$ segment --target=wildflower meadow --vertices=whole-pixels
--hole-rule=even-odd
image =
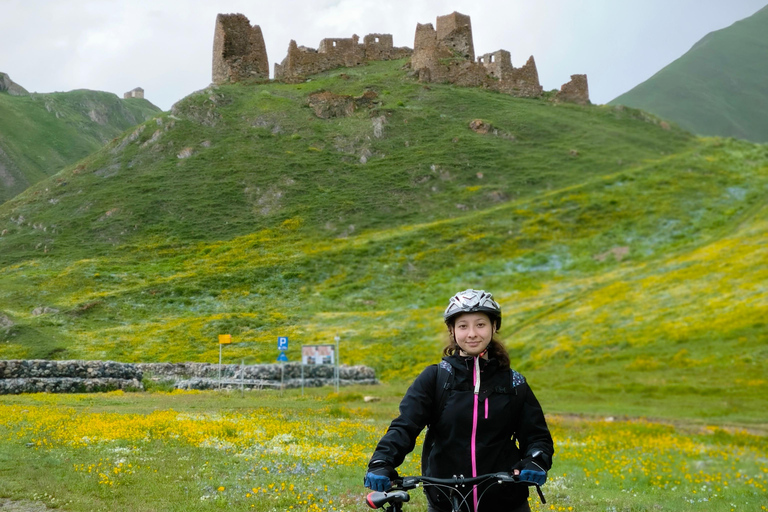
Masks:
[[[49,507],[64,510],[170,510],[343,511],[366,510],[362,478],[368,458],[396,410],[396,391],[386,387],[382,402],[364,403],[361,389],[337,394],[324,390],[281,392],[202,392],[110,393],[98,395],[28,395],[0,399],[0,497],[41,502]],[[548,501],[542,505],[532,491],[530,501],[533,511],[767,511],[768,479],[768,441],[762,433],[735,429],[656,422],[647,420],[552,415],[548,419],[556,444],[555,464],[543,489]],[[419,445],[399,470],[401,475],[419,473]],[[413,491],[408,510],[421,511],[427,508],[421,491]]]

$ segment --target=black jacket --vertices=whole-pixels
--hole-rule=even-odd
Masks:
[[[437,411],[436,384],[438,372],[446,370],[434,365],[427,367],[410,386],[400,404],[400,415],[394,420],[377,446],[370,461],[383,460],[395,467],[402,463],[406,455],[413,450],[418,435],[429,424],[434,444],[423,463],[425,476],[450,478],[454,475],[472,476],[472,451],[475,410],[473,381],[474,359],[454,355],[443,359],[454,368],[453,389],[449,390],[443,411]],[[550,469],[554,447],[541,407],[524,378],[513,370],[500,370],[497,359],[479,360],[481,372],[478,399],[476,433],[474,437],[476,475],[509,470],[523,458],[540,451],[538,459],[546,470]],[[478,512],[507,511],[527,501],[528,489],[522,485],[492,485],[481,499]],[[431,505],[439,510],[451,510],[446,500],[439,492],[429,491]],[[512,380],[509,371],[514,372]]]

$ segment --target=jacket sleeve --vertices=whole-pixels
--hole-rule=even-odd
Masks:
[[[541,407],[529,385],[525,383],[520,390],[523,399],[520,414],[520,419],[516,436],[518,440],[523,458],[532,456],[539,451],[538,459],[545,465],[544,469],[548,471],[552,465],[552,457],[554,453],[554,444]]]
[[[438,369],[437,365],[431,365],[420,374],[411,385],[404,396],[399,406],[399,416],[392,421],[387,431],[378,444],[370,461],[383,460],[395,468],[401,465],[406,455],[413,450],[418,436],[431,419],[434,406],[436,382]]]

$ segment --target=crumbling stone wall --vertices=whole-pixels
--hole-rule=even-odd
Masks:
[[[388,60],[401,57],[395,57],[396,52],[394,47],[393,36],[390,34],[380,34],[369,34],[364,37],[363,45],[364,49],[365,59],[369,61]]]
[[[353,67],[362,65],[368,61],[381,60],[393,60],[408,57],[412,53],[409,48],[394,48],[391,34],[369,34],[364,37],[363,43],[359,43],[359,36],[354,35],[350,38],[328,38],[321,40],[317,50],[302,46],[298,46],[295,40],[290,41],[287,55],[280,64],[274,64],[274,76],[275,80],[293,81],[302,80],[307,76],[340,67]]]
[[[218,84],[230,82],[238,82],[246,80],[265,80],[269,78],[269,64],[261,27],[257,25],[251,26],[250,22],[247,17],[242,14],[217,14],[214,36],[212,76],[213,83]]]
[[[287,55],[280,65],[275,64],[275,80],[301,78],[339,67],[352,67],[361,65],[365,60],[365,53],[362,47],[358,42],[359,38],[356,34],[349,38],[323,39],[317,50],[297,45],[293,39],[290,43]]]
[[[514,68],[511,63],[511,53],[505,50],[501,49],[495,52],[482,55],[483,56],[478,57],[478,62],[484,66],[488,74],[492,77],[501,80],[504,76],[510,74]]]
[[[496,90],[518,97],[538,97],[542,95],[543,88],[540,83],[534,57],[531,55],[525,65],[520,68],[514,68],[510,62],[508,69],[504,66],[504,70],[500,79],[495,85]]]
[[[571,79],[568,83],[563,84],[556,96],[556,100],[575,103],[584,105],[589,103],[589,95],[587,78],[586,74],[577,74],[571,75]]]

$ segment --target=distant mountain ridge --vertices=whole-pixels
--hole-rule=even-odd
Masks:
[[[0,73],[0,204],[8,200],[35,183],[58,172],[64,167],[92,153],[127,129],[143,122],[160,113],[160,109],[145,99],[136,98],[122,99],[111,93],[86,90],[40,94],[27,92],[25,88],[11,80],[7,73]]]
[[[729,136],[759,142],[768,142],[768,68],[765,64],[768,53],[768,5],[758,12],[723,29],[707,34],[684,55],[661,70],[648,80],[609,102],[610,105],[624,105],[642,109],[677,123],[683,128],[701,135]]]

